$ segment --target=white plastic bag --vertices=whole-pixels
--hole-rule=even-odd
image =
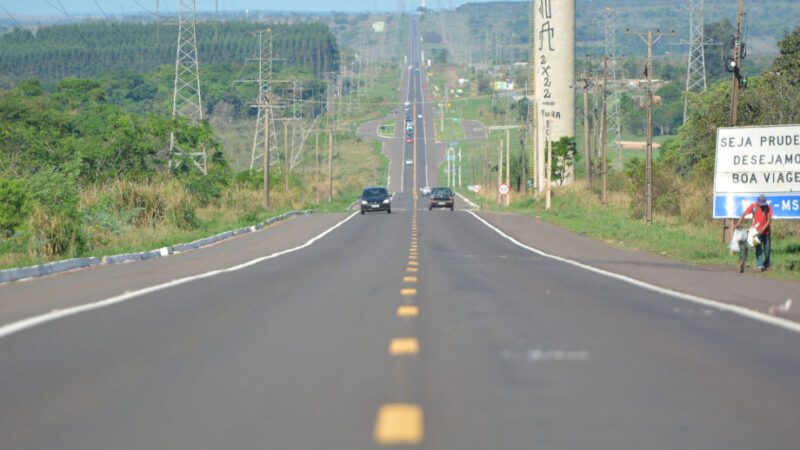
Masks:
[[[760,240],[758,236],[758,232],[756,228],[755,227],[751,227],[747,232],[747,245],[751,247],[755,247],[759,245],[760,245]]]
[[[732,236],[731,240],[729,244],[729,249],[733,252],[739,252],[740,250],[741,236],[742,230],[737,228],[733,230]]]

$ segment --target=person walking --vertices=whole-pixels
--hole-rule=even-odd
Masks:
[[[763,271],[768,270],[770,263],[771,239],[771,224],[773,211],[767,200],[766,195],[762,194],[758,196],[757,200],[748,207],[737,221],[734,227],[740,226],[746,215],[753,214],[753,226],[756,230],[758,234],[760,245],[756,246],[756,260],[758,270]]]

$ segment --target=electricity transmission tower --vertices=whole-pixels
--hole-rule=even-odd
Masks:
[[[704,49],[705,42],[704,37],[704,0],[688,0],[689,20],[689,50],[688,57],[686,86],[685,90],[686,94],[684,104],[683,123],[685,124],[687,120],[690,92],[704,92],[706,89],[706,79]]]
[[[609,86],[604,86],[607,90],[608,100],[608,104],[606,114],[607,125],[613,140],[611,144],[611,149],[616,149],[618,158],[617,165],[617,170],[622,171],[621,132],[621,124],[620,103],[619,88],[617,82],[617,69],[618,59],[614,58],[616,55],[616,41],[615,12],[610,8],[606,8],[605,39],[605,54],[609,56],[608,63],[608,70]],[[613,89],[609,89],[612,85]]]
[[[203,119],[200,85],[199,66],[197,54],[195,8],[195,0],[179,0],[178,23],[178,37],[173,99],[173,117],[185,117],[193,124],[199,124]],[[175,134],[173,130],[170,134],[169,168],[178,167],[184,160],[189,159],[205,174],[207,174],[207,158],[205,144],[202,144],[200,149],[190,149],[182,148],[175,141]]]
[[[264,157],[264,153],[260,150],[264,148],[265,129],[267,129],[267,125],[264,120],[267,104],[265,98],[269,97],[271,103],[272,101],[272,86],[271,79],[273,71],[273,65],[272,42],[273,36],[271,28],[258,31],[259,47],[259,54],[257,59],[259,68],[257,82],[259,89],[258,97],[251,106],[257,108],[257,115],[251,157],[250,170],[252,170],[255,164],[259,159]],[[273,137],[272,142],[276,142],[276,135],[274,123],[274,114],[269,114],[269,121],[270,137]],[[267,35],[268,45],[268,56],[264,58],[264,47],[265,35]],[[265,78],[264,74],[265,69],[269,75],[269,79]]]

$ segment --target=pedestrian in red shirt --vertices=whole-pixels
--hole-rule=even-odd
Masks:
[[[765,195],[761,193],[758,197],[756,202],[750,205],[736,222],[735,227],[740,226],[746,215],[753,213],[753,227],[757,230],[759,237],[760,245],[756,246],[756,257],[758,270],[763,271],[768,270],[770,265],[771,235],[770,228],[773,212],[771,207],[768,203]]]

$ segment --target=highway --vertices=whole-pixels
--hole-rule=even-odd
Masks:
[[[392,151],[392,167],[402,166],[391,213],[306,215],[203,249],[154,260],[89,269],[0,286],[0,448],[17,450],[182,449],[358,450],[390,447],[457,450],[797,449],[800,414],[800,333],[760,320],[707,307],[532,252],[509,239],[459,203],[456,211],[427,209],[426,198],[413,195],[422,184],[437,185],[435,165],[443,156],[426,152],[432,130],[420,80],[418,25],[412,20],[405,93],[414,113],[416,140]]]

